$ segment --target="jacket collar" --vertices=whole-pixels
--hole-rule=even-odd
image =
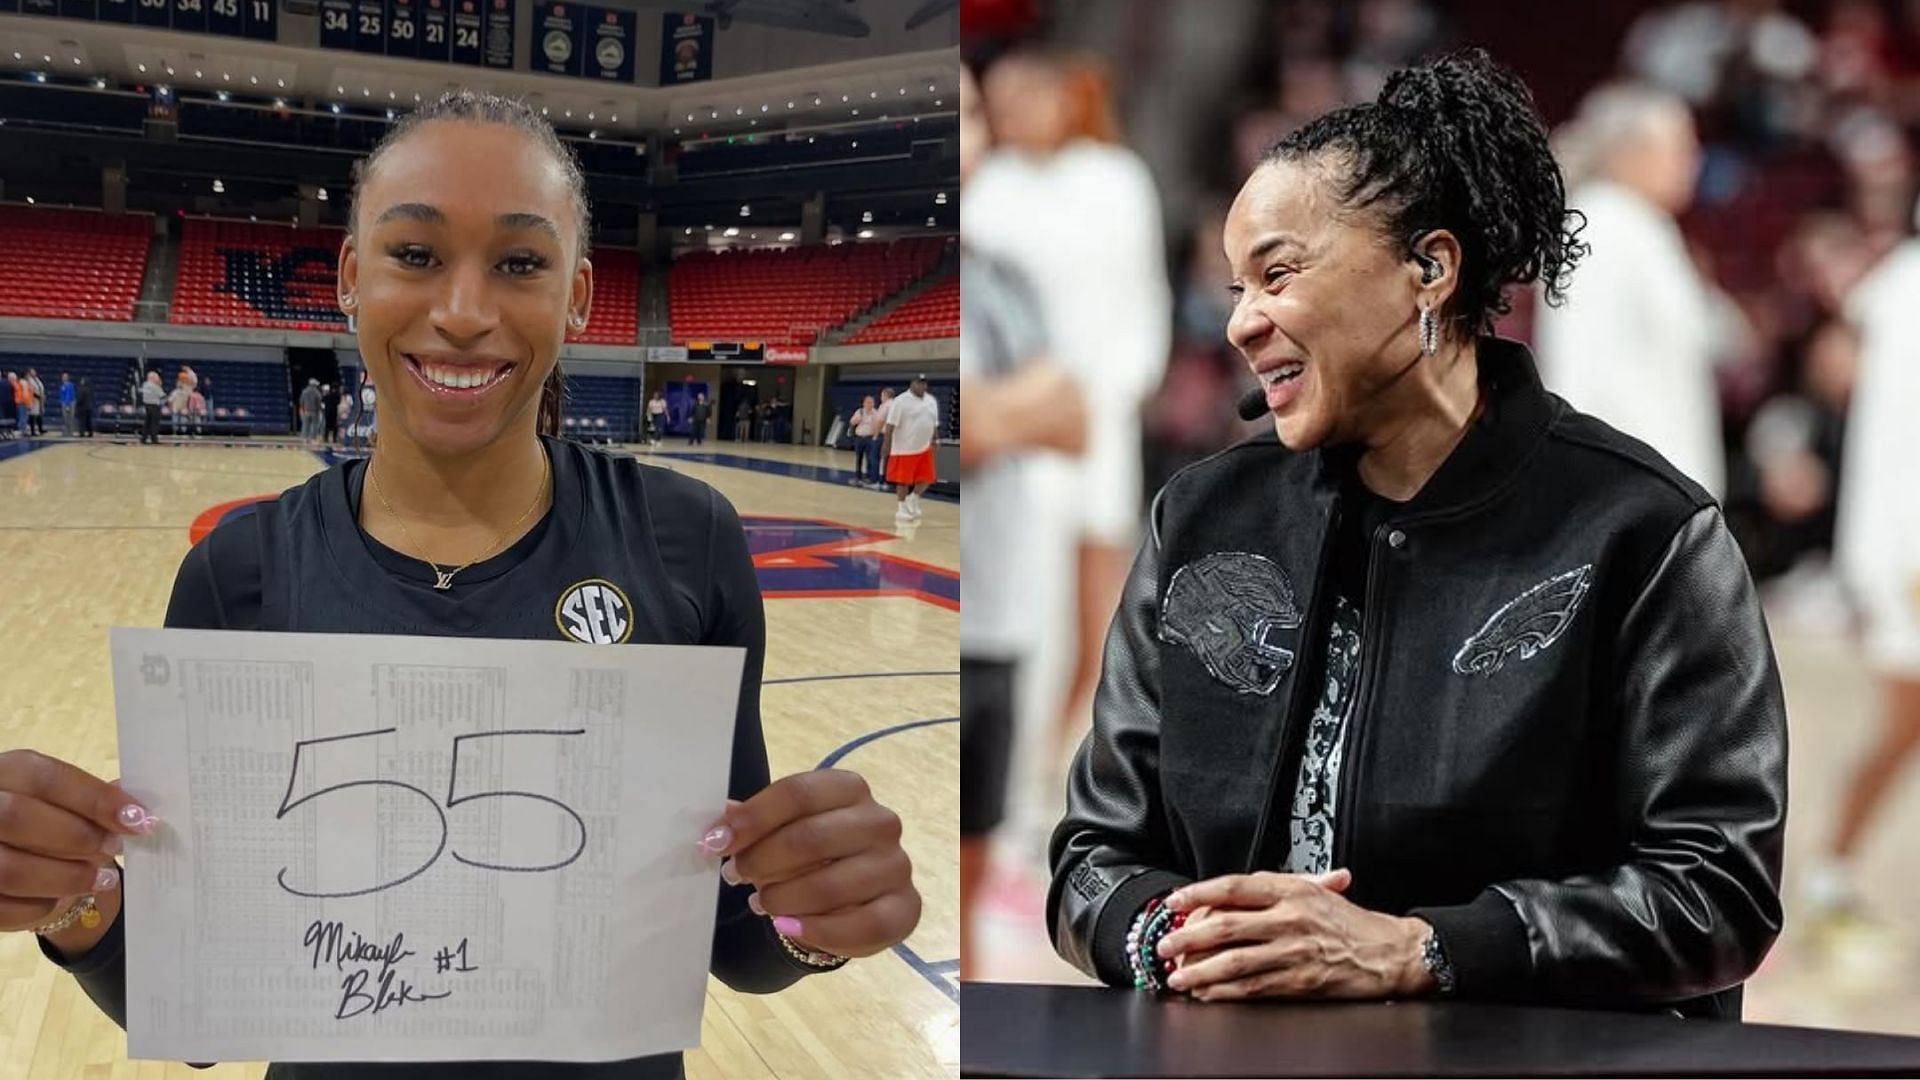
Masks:
[[[1398,507],[1391,517],[1402,518],[1441,513],[1464,506],[1504,486],[1519,471],[1557,416],[1561,404],[1542,387],[1531,351],[1519,342],[1490,336],[1479,338],[1476,348],[1479,382],[1486,399],[1485,407],[1443,464],[1412,499]],[[1340,489],[1353,475],[1361,449],[1355,444],[1317,449],[1314,488],[1330,495]]]

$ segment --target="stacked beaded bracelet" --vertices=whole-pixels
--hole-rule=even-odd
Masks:
[[[1164,897],[1156,897],[1148,902],[1131,924],[1127,937],[1127,958],[1135,989],[1156,992],[1167,990],[1165,977],[1173,971],[1174,961],[1161,959],[1157,953],[1157,945],[1168,934],[1184,925],[1187,913],[1176,913],[1164,903]]]

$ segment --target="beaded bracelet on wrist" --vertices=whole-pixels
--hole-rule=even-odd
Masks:
[[[1165,904],[1163,896],[1148,901],[1130,926],[1125,950],[1135,989],[1157,993],[1167,989],[1166,978],[1174,969],[1174,961],[1157,956],[1157,946],[1166,935],[1184,925],[1187,913],[1176,913]]]

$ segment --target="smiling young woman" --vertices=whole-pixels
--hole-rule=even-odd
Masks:
[[[559,439],[559,353],[566,336],[585,327],[592,298],[588,200],[579,164],[549,126],[521,102],[461,91],[399,122],[363,165],[339,265],[340,307],[356,319],[359,350],[380,399],[380,438],[372,458],[338,464],[216,530],[187,554],[176,580],[165,624],[187,628],[431,635],[743,647],[747,656],[734,726],[728,806],[722,819],[688,841],[728,860],[722,865],[711,972],[738,991],[769,992],[903,941],[921,912],[896,814],[875,802],[858,774],[823,769],[771,781],[758,708],[766,632],[760,594],[738,514],[715,489],[670,471]],[[150,830],[153,820],[116,786],[29,750],[0,755],[0,930],[39,930],[44,953],[71,973],[107,1015],[124,1022],[125,975],[115,837]],[[683,1075],[677,1053],[623,1062],[272,1065],[275,1080],[321,1080],[367,1076],[446,1077],[665,1078]]]

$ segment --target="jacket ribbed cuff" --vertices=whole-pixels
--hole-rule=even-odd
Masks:
[[[1408,914],[1431,924],[1455,974],[1457,996],[1481,999],[1515,998],[1523,995],[1532,978],[1532,961],[1526,927],[1511,901],[1495,889],[1485,889],[1469,904],[1412,909]]]
[[[1166,871],[1148,870],[1124,881],[1110,893],[1102,905],[1095,929],[1091,952],[1099,979],[1112,986],[1133,987],[1133,976],[1126,956],[1126,937],[1134,919],[1149,900],[1191,883],[1192,879]]]

